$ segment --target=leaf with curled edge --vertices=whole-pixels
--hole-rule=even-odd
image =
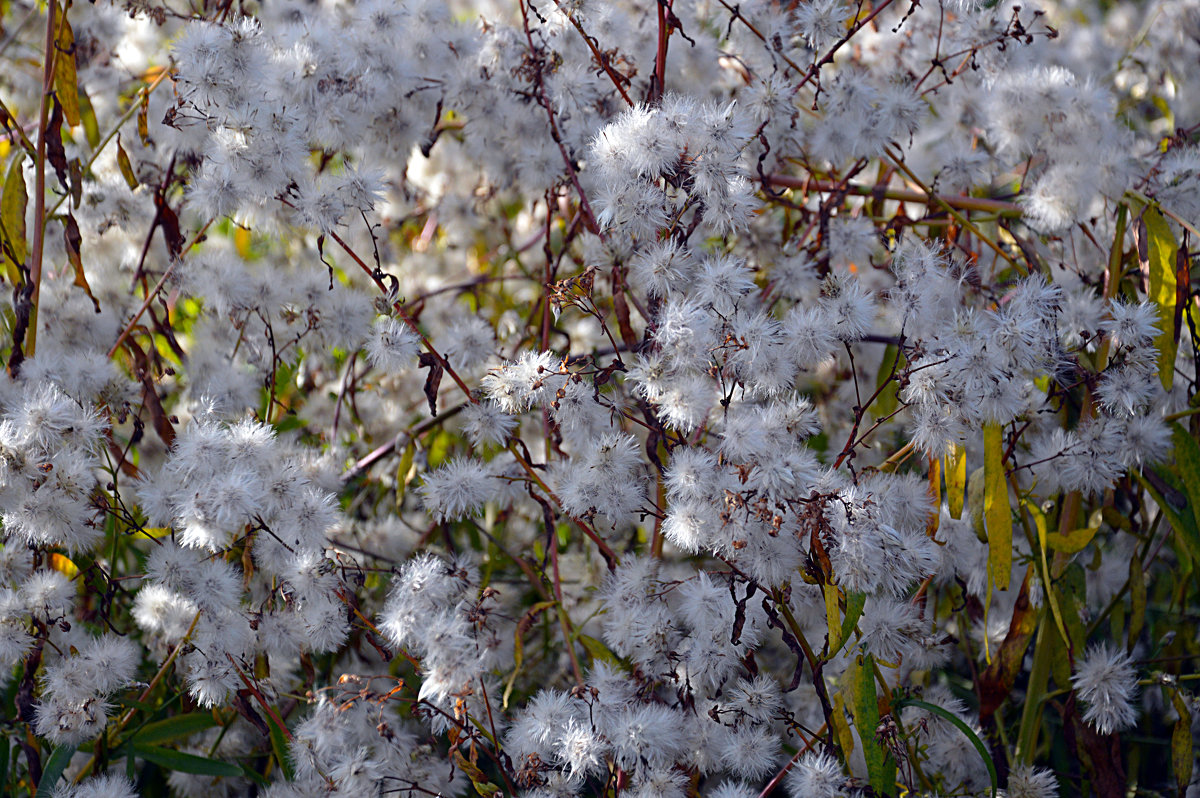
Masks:
[[[82,240],[80,229],[73,215],[69,214],[63,219],[64,231],[64,242],[68,260],[72,267],[74,274],[74,285],[82,288],[92,302],[96,313],[101,313],[101,307],[89,284],[83,267],[80,248]]]
[[[424,386],[424,391],[432,416],[437,417],[437,395],[439,386],[444,373],[444,369],[439,359],[429,352],[422,352],[419,357],[419,368],[430,368]]]

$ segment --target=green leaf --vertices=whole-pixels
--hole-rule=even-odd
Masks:
[[[8,769],[10,750],[10,742],[6,736],[0,736],[0,789],[7,786]]]
[[[237,765],[220,760],[207,758],[153,745],[140,745],[134,742],[132,746],[132,753],[136,756],[159,766],[166,770],[216,777],[234,778],[243,776],[243,769]]]
[[[872,407],[872,411],[876,418],[883,418],[894,412],[898,405],[898,381],[890,378],[906,364],[903,355],[895,344],[888,344],[885,348],[881,364],[877,373],[876,388],[879,392]]]
[[[602,660],[614,665],[619,665],[621,660],[603,643],[595,638],[584,634],[579,634],[577,638],[584,648],[592,660]]]
[[[1129,574],[1129,583],[1131,602],[1131,613],[1128,632],[1128,649],[1131,650],[1144,627],[1147,599],[1147,592],[1145,580],[1145,572],[1141,558],[1136,554],[1130,559]]]
[[[1195,439],[1183,426],[1176,422],[1172,426],[1172,437],[1179,474],[1190,505],[1195,528],[1200,529],[1200,446]]]
[[[86,140],[93,151],[99,146],[100,138],[100,132],[94,109],[90,99],[85,90],[80,88],[78,92],[78,96],[80,107],[80,114]]]
[[[1158,361],[1160,381],[1166,390],[1170,390],[1172,386],[1176,348],[1175,329],[1175,311],[1177,296],[1176,261],[1178,246],[1168,224],[1156,208],[1148,207],[1142,216],[1147,238],[1146,257],[1143,263],[1149,272],[1148,287],[1149,298],[1158,308],[1158,324],[1160,332],[1154,341],[1159,353]]]
[[[942,718],[948,721],[966,736],[983,760],[988,772],[993,798],[997,795],[999,787],[997,771],[993,760],[985,744],[969,726],[957,716],[942,707],[914,698],[901,698],[894,706],[896,710],[904,706],[913,706]]]
[[[1176,509],[1149,480],[1139,471],[1134,470],[1130,472],[1156,503],[1176,533],[1176,541],[1175,550],[1180,559],[1181,570],[1184,576],[1191,572],[1195,561],[1200,555],[1200,533],[1193,515],[1183,508],[1183,513]],[[1156,475],[1165,482],[1161,473],[1155,470]]]
[[[878,794],[892,794],[895,784],[893,769],[889,765],[887,751],[877,737],[876,731],[880,722],[878,702],[875,687],[875,672],[873,655],[867,654],[857,658],[850,670],[850,677],[853,690],[853,712],[863,749],[870,785]]]
[[[42,777],[37,786],[36,798],[47,798],[52,792],[59,779],[68,765],[76,750],[77,746],[59,745],[53,751],[43,767]]]
[[[848,591],[846,594],[846,613],[842,623],[841,636],[843,641],[848,640],[858,621],[862,615],[865,604],[866,594],[864,593]]]
[[[988,566],[989,584],[994,584],[999,590],[1008,590],[1012,566],[1012,516],[1003,462],[1003,436],[1001,426],[995,423],[986,423],[984,428],[984,513],[988,544]]]
[[[192,712],[178,715],[148,724],[136,731],[122,742],[127,743],[131,741],[136,745],[151,745],[187,737],[217,725],[219,725],[210,712]]]
[[[289,755],[287,741],[281,728],[272,715],[268,714],[266,719],[269,728],[271,749],[288,782],[295,780],[295,770]]]

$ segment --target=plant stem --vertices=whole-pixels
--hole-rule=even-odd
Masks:
[[[39,122],[35,151],[35,198],[33,244],[30,266],[30,309],[25,356],[31,357],[35,355],[40,285],[43,268],[46,215],[45,190],[46,142],[49,124],[50,108],[49,101],[53,91],[55,65],[57,53],[56,42],[56,26],[57,0],[50,0],[47,9],[47,16],[42,90],[39,106]]]

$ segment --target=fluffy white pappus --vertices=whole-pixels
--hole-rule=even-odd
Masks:
[[[1052,770],[1021,764],[1009,771],[1008,784],[1005,794],[1006,798],[1056,798],[1059,794],[1059,787],[1058,782]]]
[[[521,759],[535,753],[544,761],[552,761],[555,749],[569,725],[576,724],[581,732],[588,717],[588,707],[584,702],[563,691],[550,689],[539,691],[525,706],[506,733],[506,748],[511,748]]]
[[[637,770],[642,762],[651,767],[669,765],[675,761],[682,751],[684,739],[677,731],[687,725],[682,713],[665,706],[656,704],[643,704],[624,708],[608,718],[602,730],[612,743],[614,759],[619,766],[628,771]]]
[[[1130,729],[1135,726],[1138,712],[1133,702],[1138,693],[1137,674],[1128,655],[1105,642],[1091,647],[1077,665],[1071,682],[1077,695],[1086,705],[1083,719],[1103,735]]]
[[[1109,412],[1127,417],[1131,417],[1143,410],[1158,391],[1159,381],[1157,373],[1143,367],[1137,363],[1110,366],[1100,376],[1096,390],[1096,397],[1100,405]]]
[[[469,515],[478,515],[486,502],[495,496],[499,488],[496,475],[488,464],[478,459],[467,457],[457,457],[435,471],[426,474],[420,490],[426,510],[439,522],[458,520]]]
[[[1162,462],[1171,450],[1171,440],[1172,432],[1170,426],[1160,417],[1152,415],[1130,417],[1126,422],[1123,431],[1123,445],[1120,450],[1123,464],[1129,468],[1146,463],[1152,464]]]
[[[350,611],[345,603],[335,595],[311,595],[303,600],[296,610],[305,633],[304,642],[306,650],[321,654],[338,651],[348,638],[350,630],[349,617]]]
[[[690,250],[677,242],[674,238],[668,237],[660,241],[650,242],[640,249],[630,260],[628,268],[628,281],[635,290],[656,297],[665,298],[685,289],[689,280],[693,277],[696,267],[694,258]]]
[[[1079,179],[1088,172],[1076,164],[1055,164],[1017,199],[1021,207],[1024,221],[1033,229],[1044,234],[1060,232],[1081,219],[1085,204],[1095,192],[1095,187]]]
[[[374,321],[366,342],[366,357],[372,366],[389,373],[397,373],[415,367],[420,349],[420,340],[403,321],[389,316],[381,316]]]
[[[461,421],[462,429],[473,446],[478,447],[489,445],[503,446],[517,427],[517,419],[505,413],[498,403],[489,399],[468,403],[464,408]]]
[[[696,554],[711,546],[713,538],[712,524],[716,515],[715,509],[711,504],[686,500],[672,505],[662,526],[662,532],[665,538],[678,548],[690,554]]]
[[[845,268],[852,265],[864,269],[870,267],[870,258],[878,246],[878,237],[870,219],[862,215],[854,216],[843,214],[837,217],[830,223],[827,243],[831,266]]]
[[[140,656],[137,646],[130,640],[114,635],[106,635],[92,640],[80,648],[77,655],[67,657],[47,666],[42,677],[42,698],[72,704],[81,704],[94,697],[105,697],[127,684],[133,678]]]
[[[160,584],[147,584],[141,588],[135,598],[132,612],[134,620],[141,629],[153,635],[165,645],[173,645],[185,637],[199,609],[195,604],[185,597]]]
[[[838,344],[838,338],[833,325],[835,321],[822,303],[817,305],[798,306],[790,310],[784,321],[784,338],[797,367],[803,369],[812,369],[829,360]]]
[[[85,740],[97,737],[107,724],[107,713],[112,707],[99,696],[90,696],[80,702],[74,703],[52,698],[40,700],[35,707],[34,731],[37,735],[46,739],[57,745],[77,745]]]
[[[887,598],[872,597],[868,599],[860,620],[863,646],[879,660],[884,662],[897,663],[915,646],[914,640],[922,631],[920,610],[905,599],[895,600]]]
[[[494,369],[482,378],[482,386],[485,394],[507,413],[514,414],[521,413],[542,402],[547,393],[552,396],[566,379],[555,363],[555,356],[550,352],[523,352],[517,361],[506,364],[498,369]]]
[[[868,524],[861,524],[840,530],[835,544],[829,552],[830,561],[838,584],[847,590],[871,594],[876,591],[880,584],[880,575],[886,567],[885,552]]]
[[[1159,320],[1156,306],[1148,301],[1136,303],[1113,299],[1108,303],[1109,318],[1102,321],[1100,329],[1111,338],[1113,346],[1117,348],[1140,347],[1149,346],[1160,331],[1157,325]]]
[[[453,610],[465,596],[474,579],[474,569],[465,562],[448,562],[431,554],[421,554],[406,562],[400,572],[392,581],[390,593],[380,614],[380,627],[394,645],[405,647],[419,642],[431,616]]]
[[[845,33],[845,23],[850,14],[850,8],[838,0],[815,0],[812,2],[799,4],[793,14],[797,30],[811,49],[822,50]]]
[[[8,588],[0,588],[0,665],[13,669],[33,645],[33,638],[27,630],[29,613],[17,592]]]
[[[758,674],[751,681],[741,677],[729,693],[727,708],[746,717],[751,722],[757,724],[765,723],[773,719],[783,706],[783,696],[778,683],[768,674]]]
[[[66,784],[55,789],[51,794],[52,798],[137,798],[137,793],[132,782],[122,775],[103,775],[87,779],[79,784]]]
[[[645,768],[631,783],[629,793],[632,798],[686,798],[689,778],[681,769],[667,766]]]
[[[65,447],[75,449],[82,453],[89,453],[97,450],[107,427],[93,407],[77,402],[52,383],[44,382],[27,388],[18,407],[5,416],[15,424],[19,437],[28,445],[35,446],[46,454]]]
[[[722,765],[733,774],[750,781],[759,780],[774,772],[779,758],[781,738],[768,725],[738,728],[729,735],[721,755]]]
[[[760,791],[758,788],[746,783],[737,781],[724,781],[707,793],[709,798],[756,798]]]
[[[785,780],[785,786],[791,798],[837,798],[847,793],[846,785],[849,780],[838,760],[826,754],[809,751],[799,758],[789,772]]]
[[[240,605],[242,594],[242,576],[240,571],[231,564],[217,557],[210,557],[197,562],[190,571],[185,593],[197,607],[211,614],[217,614],[232,611]]]
[[[444,328],[438,331],[434,338],[435,348],[461,373],[474,374],[489,363],[496,350],[496,328],[486,319],[474,314],[458,313]]]
[[[73,609],[78,589],[77,585],[59,571],[55,570],[40,569],[31,573],[21,585],[18,594],[26,612],[30,613],[33,617],[48,623],[53,623],[66,617]]]

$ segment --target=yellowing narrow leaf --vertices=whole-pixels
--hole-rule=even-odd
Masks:
[[[1165,389],[1170,390],[1172,384],[1176,349],[1175,326],[1175,311],[1177,296],[1176,261],[1178,246],[1168,224],[1156,208],[1150,207],[1144,211],[1143,216],[1147,237],[1146,255],[1148,260],[1142,266],[1148,270],[1148,285],[1149,299],[1157,306],[1159,334],[1154,340],[1159,353],[1158,363],[1160,380]]]
[[[1076,529],[1065,535],[1057,532],[1047,533],[1045,544],[1054,550],[1068,554],[1079,552],[1088,545],[1098,532],[1099,526],[1088,527]]]
[[[136,123],[138,134],[144,145],[148,145],[150,142],[148,131],[148,113],[149,93],[144,87],[140,93],[139,106]]]
[[[1009,585],[1012,563],[1012,515],[1009,503],[1008,491],[1003,462],[1003,438],[1001,425],[994,423],[984,425],[984,515],[989,550],[988,555],[988,582],[1005,591]]]
[[[928,463],[928,476],[930,493],[933,498],[933,509],[928,518],[926,532],[931,538],[935,536],[938,530],[940,521],[941,493],[942,480],[941,473],[941,459],[930,456]]]
[[[85,138],[89,145],[94,151],[99,145],[101,135],[92,102],[84,89],[80,88],[78,92],[81,120],[84,130]]]
[[[78,94],[74,36],[67,14],[63,13],[58,21],[58,51],[54,66],[54,89],[66,121],[73,127],[81,124],[80,104]]]
[[[3,193],[0,197],[0,231],[4,244],[5,260],[9,267],[8,272],[10,280],[14,286],[20,282],[18,266],[23,265],[28,253],[26,238],[26,211],[28,199],[22,166],[24,151],[18,150],[9,165],[3,185]],[[9,252],[16,263],[8,259]]]
[[[833,704],[831,719],[836,740],[842,749],[843,756],[848,759],[855,748],[854,741],[847,719],[843,692],[835,692],[832,699]]]
[[[957,520],[962,517],[966,485],[966,452],[964,446],[954,445],[950,453],[945,456],[944,469],[946,489],[946,496],[951,517]]]
[[[126,182],[129,186],[131,190],[136,190],[139,185],[137,178],[133,170],[130,158],[121,143],[120,137],[118,133],[117,142],[117,158],[119,169]]]
[[[396,473],[396,505],[398,509],[402,507],[407,487],[416,475],[416,468],[414,463],[416,452],[416,446],[411,441],[404,449]]]
[[[1179,716],[1172,733],[1171,752],[1172,768],[1180,795],[1187,793],[1187,788],[1190,783],[1194,764],[1194,746],[1191,731],[1191,712],[1188,704],[1176,687],[1172,693],[1172,703]]]
[[[840,611],[839,604],[839,592],[837,587],[827,583],[823,588],[824,592],[827,620],[828,634],[829,638],[828,643],[830,654],[839,650],[842,644]]]
[[[75,577],[78,573],[78,568],[73,561],[64,555],[57,553],[52,553],[49,559],[49,563],[52,569],[57,570],[69,579]]]

